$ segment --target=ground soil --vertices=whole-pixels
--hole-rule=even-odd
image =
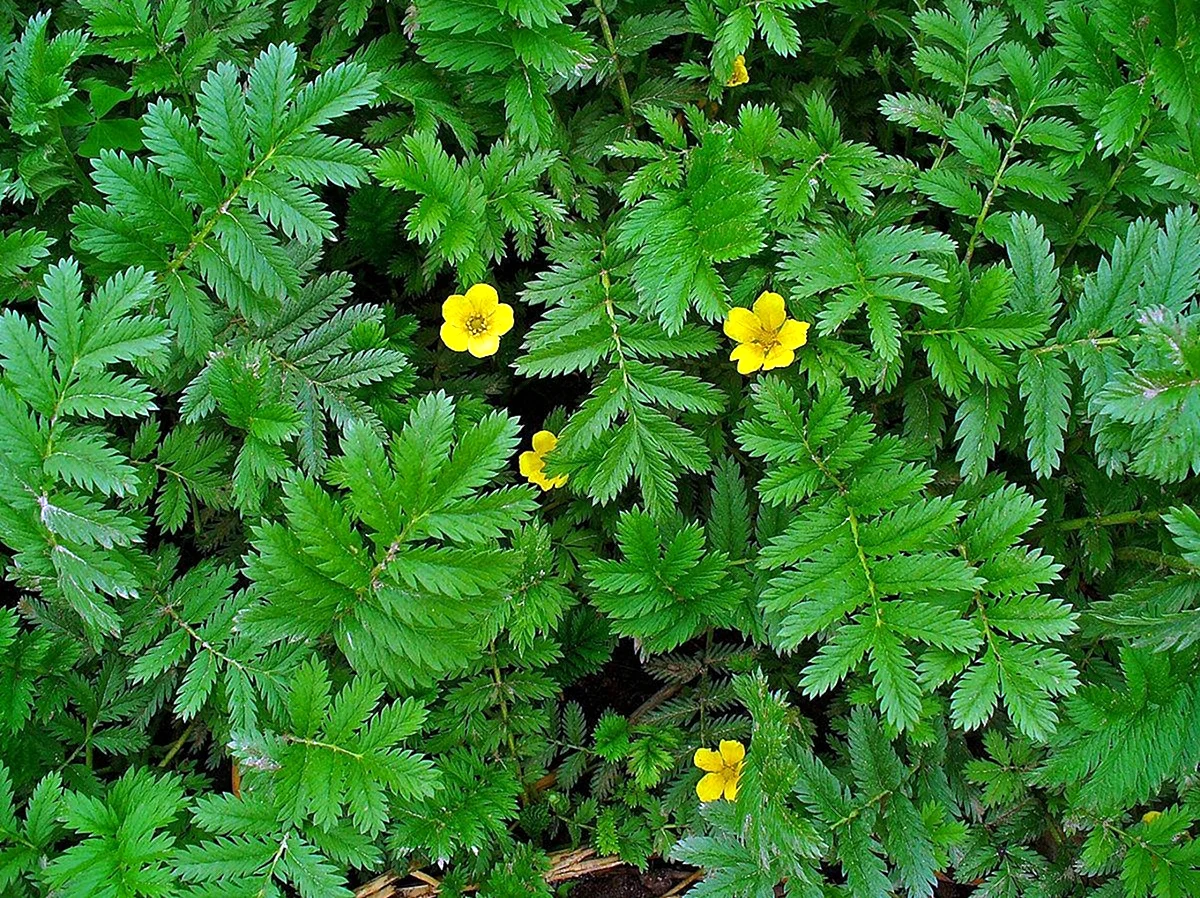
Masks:
[[[643,874],[632,868],[622,868],[581,878],[575,881],[568,893],[569,898],[663,898],[682,882],[688,875],[688,871],[673,868],[653,869]],[[937,882],[934,892],[934,898],[967,898],[974,893],[975,887],[942,879]],[[687,888],[674,894],[686,895]],[[777,894],[782,894],[781,889],[777,888]]]
[[[643,874],[632,868],[624,868],[618,870],[584,877],[576,881],[569,892],[569,898],[660,898],[686,878],[689,871],[671,869],[661,870],[650,870]]]
[[[597,672],[582,678],[566,689],[565,700],[579,702],[589,720],[594,721],[608,709],[626,717],[662,686],[648,674],[640,663],[631,639],[622,639],[616,645],[609,661]]]

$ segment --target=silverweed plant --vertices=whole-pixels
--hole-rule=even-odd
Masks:
[[[7,898],[629,898],[1197,898],[1200,882],[1200,9],[1180,0],[0,0],[0,894]]]

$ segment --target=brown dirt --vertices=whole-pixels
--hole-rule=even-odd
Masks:
[[[576,880],[568,893],[569,898],[661,898],[667,894],[685,896],[689,886],[674,891],[688,876],[686,871],[667,869],[651,870],[643,874],[632,868],[626,867],[586,876]],[[975,885],[956,883],[942,877],[937,883],[934,894],[938,898],[966,898],[975,892]],[[776,893],[782,896],[782,888],[777,886]]]
[[[584,877],[576,881],[568,893],[570,898],[661,898],[687,876],[686,872],[671,870],[651,870],[643,874],[631,867],[618,870]]]

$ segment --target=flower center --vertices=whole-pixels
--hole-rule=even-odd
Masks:
[[[482,315],[476,314],[467,318],[465,325],[468,332],[473,336],[479,336],[485,334],[488,329],[488,319]]]
[[[779,329],[769,329],[765,327],[761,327],[758,335],[753,342],[759,346],[764,353],[768,353],[779,344]]]

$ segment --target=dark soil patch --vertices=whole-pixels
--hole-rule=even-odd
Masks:
[[[559,408],[573,410],[588,394],[591,379],[575,374],[549,378],[527,378],[520,375],[513,375],[511,393],[507,407],[510,412],[517,415],[522,421],[525,443],[531,438],[534,432],[542,429],[546,418],[551,412]]]
[[[632,868],[621,868],[616,870],[586,876],[574,881],[568,893],[568,898],[662,898],[689,875],[686,871],[671,869],[659,869],[641,873]],[[969,898],[975,891],[974,885],[957,883],[944,879],[938,879],[934,893],[935,898]],[[776,887],[776,895],[783,895],[782,887]],[[679,894],[685,896],[688,890],[686,886]]]
[[[651,870],[643,874],[632,868],[623,869],[582,877],[574,883],[569,892],[569,898],[659,898],[668,892],[688,875],[686,871],[672,870]]]
[[[945,879],[939,879],[935,888],[935,898],[968,898],[975,893],[976,887],[970,884],[961,884]]]
[[[614,648],[612,656],[602,669],[577,681],[566,690],[565,700],[579,702],[589,720],[595,721],[608,709],[620,715],[627,716],[631,713],[659,688],[659,684],[646,672],[637,656],[631,640],[622,638]]]

